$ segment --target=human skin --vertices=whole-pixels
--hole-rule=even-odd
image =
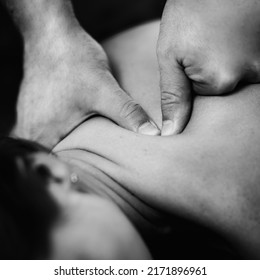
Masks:
[[[17,120],[17,126],[13,129],[12,134],[21,136],[24,138],[34,140],[49,148],[51,148],[79,124],[93,115],[98,114],[108,117],[123,127],[136,132],[152,135],[156,135],[160,133],[159,129],[152,124],[148,115],[120,86],[111,72],[108,59],[102,47],[81,27],[74,14],[70,0],[0,0],[6,6],[14,20],[23,38],[24,48],[23,78],[18,97]],[[54,125],[56,129],[52,130]]]
[[[238,249],[244,257],[253,258],[260,258],[260,236],[259,201],[260,197],[258,183],[260,179],[259,165],[260,161],[260,152],[259,108],[260,102],[259,85],[253,85],[236,90],[233,94],[220,97],[196,97],[194,101],[194,107],[190,122],[182,134],[177,136],[159,137],[143,136],[121,128],[106,118],[94,118],[82,124],[55,147],[53,151],[57,154],[60,159],[73,165],[91,176],[96,180],[105,185],[112,180],[112,184],[118,184],[125,190],[135,195],[151,207],[159,211],[173,215],[177,214],[206,226],[221,234]],[[147,111],[160,126],[161,121],[159,79],[155,56],[156,40],[159,30],[158,21],[124,33],[116,37],[104,45],[120,82]]]
[[[120,209],[118,206],[97,190],[98,181],[93,179],[84,172],[76,172],[80,180],[70,179],[73,173],[75,177],[75,171],[73,166],[66,164],[59,160],[54,155],[50,156],[46,151],[40,152],[35,153],[31,153],[23,157],[16,157],[16,164],[20,175],[23,177],[37,176],[40,181],[44,182],[44,186],[54,200],[58,209],[58,213],[53,224],[48,230],[48,255],[43,255],[40,257],[51,259],[151,259],[149,251],[138,232],[133,225]],[[79,190],[84,187],[84,192]],[[26,187],[25,183],[22,187]]]
[[[161,93],[163,120],[165,121],[162,131],[162,135],[168,135],[182,131],[189,119],[192,108],[194,93],[201,95],[219,95],[231,92],[240,83],[258,83],[260,79],[260,42],[259,38],[260,22],[260,1],[256,0],[168,0],[165,7],[161,22],[160,34],[157,49],[161,80]]]

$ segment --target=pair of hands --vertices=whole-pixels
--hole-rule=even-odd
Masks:
[[[52,147],[78,125],[95,113],[103,115],[111,119],[123,127],[139,133],[151,135],[171,135],[179,133],[184,129],[190,117],[192,105],[192,91],[205,95],[218,95],[232,91],[240,81],[255,83],[260,81],[260,1],[254,0],[168,0],[163,14],[158,45],[158,59],[161,78],[161,104],[163,119],[163,128],[156,127],[144,111],[119,85],[111,73],[108,60],[102,47],[79,26],[66,34],[58,33],[54,36],[45,36],[37,42],[25,42],[24,78],[21,87],[18,102],[18,122],[14,132],[21,137],[33,139],[47,146]]]

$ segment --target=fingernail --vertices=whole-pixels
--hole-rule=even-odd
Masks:
[[[160,135],[160,130],[155,126],[157,125],[150,123],[152,122],[147,122],[145,123],[138,128],[138,133],[146,135],[157,136],[155,135]]]
[[[175,130],[174,127],[174,122],[170,120],[166,120],[168,121],[164,121],[163,124],[161,134],[163,136],[167,136],[174,135]]]

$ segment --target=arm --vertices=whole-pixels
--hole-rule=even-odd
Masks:
[[[33,36],[44,36],[44,32],[48,34],[48,30],[56,28],[60,31],[65,31],[70,27],[74,26],[75,27],[79,25],[74,15],[72,7],[70,0],[58,0],[54,1],[48,0],[35,0],[31,1],[25,0],[0,0],[5,5],[12,16],[22,35],[26,42]]]
[[[70,0],[57,0],[53,1],[47,0],[2,0],[12,15],[19,29],[24,40],[24,75],[19,94],[17,112],[18,117],[16,126],[13,131],[13,135],[37,141],[51,148],[77,126],[92,115],[99,114],[111,119],[123,127],[136,132],[152,134],[159,134],[158,129],[150,123],[150,119],[144,111],[119,85],[111,73],[107,57],[102,47],[90,36],[83,30],[75,17]]]

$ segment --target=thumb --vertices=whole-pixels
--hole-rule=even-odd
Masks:
[[[161,98],[161,103],[163,122],[162,130],[161,135],[166,136],[176,134],[182,132],[189,120],[191,111],[191,92],[190,83],[181,66],[175,61],[173,64],[168,62],[163,62],[159,60],[160,76]]]
[[[99,107],[98,113],[107,117],[111,119],[121,126],[132,131],[142,134],[149,135],[160,135],[160,130],[155,124],[148,116],[141,106],[134,101],[129,95],[118,86],[107,91],[102,97],[102,99],[97,107]]]

